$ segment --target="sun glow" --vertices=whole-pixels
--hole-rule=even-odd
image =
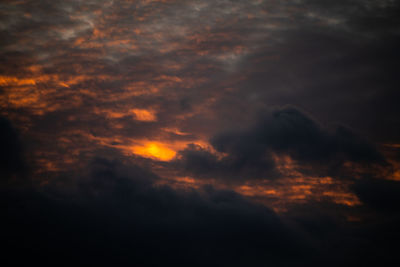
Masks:
[[[141,156],[150,158],[154,158],[163,161],[168,161],[174,158],[176,154],[176,152],[165,145],[157,142],[150,142],[143,145],[144,146],[140,145],[135,146],[132,148],[133,152],[134,153]]]

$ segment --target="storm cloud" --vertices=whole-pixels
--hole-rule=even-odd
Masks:
[[[210,186],[198,191],[178,192],[166,186],[158,187],[154,186],[157,176],[146,170],[134,165],[125,166],[103,159],[96,159],[87,169],[88,173],[79,177],[79,185],[74,193],[63,194],[54,189],[54,185],[48,185],[43,192],[27,191],[21,192],[3,191],[1,198],[3,203],[2,222],[6,227],[2,231],[3,244],[6,249],[6,261],[13,264],[26,264],[27,260],[45,265],[60,262],[64,264],[76,262],[106,266],[113,264],[123,265],[131,263],[147,266],[196,266],[229,264],[235,266],[246,264],[277,264],[281,259],[290,255],[285,262],[292,262],[296,259],[311,258],[315,257],[306,248],[312,249],[312,243],[301,239],[301,234],[287,225],[272,211],[261,205],[253,204],[234,192],[215,190]],[[310,255],[304,258],[303,251]]]
[[[190,146],[182,152],[178,164],[182,164],[185,169],[201,176],[222,177],[229,179],[236,177],[244,179],[261,178],[266,179],[280,177],[276,172],[273,158],[275,154],[285,154],[304,165],[312,165],[316,174],[321,175],[318,171],[318,167],[326,167],[330,169],[340,169],[343,164],[350,162],[366,165],[371,164],[388,165],[384,157],[375,146],[362,137],[354,133],[350,129],[343,126],[337,126],[327,129],[304,112],[292,107],[285,107],[271,112],[260,113],[256,123],[248,129],[226,131],[211,138],[210,142],[216,151],[225,154],[220,159],[215,155],[194,145]]]

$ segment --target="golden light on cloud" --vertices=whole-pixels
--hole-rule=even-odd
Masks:
[[[174,158],[176,154],[176,152],[170,148],[163,144],[158,142],[149,142],[142,145],[137,145],[132,147],[133,153],[144,157],[153,158],[163,161],[168,161]]]
[[[306,203],[310,201],[322,202],[327,201],[346,206],[351,207],[357,206],[362,204],[356,195],[348,189],[351,183],[346,183],[342,181],[338,181],[332,177],[328,176],[323,177],[315,176],[306,176],[299,171],[299,166],[297,162],[287,155],[276,155],[273,156],[277,167],[282,176],[279,180],[248,181],[244,184],[237,186],[234,190],[239,193],[262,203],[279,213],[286,212],[288,207],[293,204]]]
[[[154,111],[145,109],[132,109],[131,112],[134,113],[136,120],[143,121],[156,121],[156,119],[157,119]]]
[[[400,181],[400,170],[398,170],[394,172],[393,176],[393,180]]]
[[[142,141],[137,140],[135,145],[129,146],[130,152],[140,156],[159,160],[164,161],[169,161],[173,159],[177,156],[177,153],[185,148],[190,144],[194,144],[201,147],[205,149],[210,148],[207,142],[200,140],[193,141],[173,142],[152,141],[148,140],[140,140]],[[126,151],[125,147],[121,149]]]
[[[16,86],[31,85],[35,85],[36,83],[34,79],[32,79],[24,78],[20,79],[16,77],[10,76],[4,76],[0,75],[0,86]]]

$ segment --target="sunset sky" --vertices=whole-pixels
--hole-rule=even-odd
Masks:
[[[1,219],[3,223],[0,238],[5,246],[5,266],[34,264],[60,266],[232,266],[362,266],[370,262],[378,266],[399,266],[400,218],[400,66],[400,2],[395,0],[345,0],[328,1],[306,0],[35,0],[0,0],[0,133]]]

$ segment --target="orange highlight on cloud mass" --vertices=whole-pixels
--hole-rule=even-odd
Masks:
[[[132,147],[133,153],[144,157],[153,158],[163,161],[168,161],[174,158],[176,154],[176,152],[175,151],[160,143],[156,142],[150,142],[141,146],[136,146]]]
[[[142,121],[156,121],[156,116],[152,110],[140,109],[132,109],[131,112],[134,113],[135,116],[137,120]]]

